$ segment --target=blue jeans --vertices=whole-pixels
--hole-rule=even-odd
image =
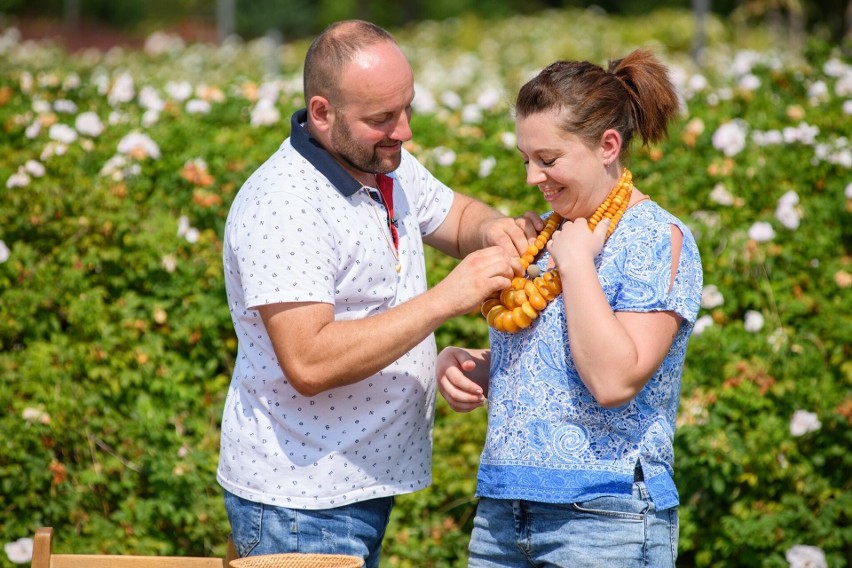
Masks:
[[[393,497],[379,498],[330,509],[306,510],[272,506],[246,500],[225,490],[224,500],[232,531],[232,537],[239,557],[290,552],[357,555],[366,560],[365,568],[378,568],[383,538],[393,505]]]
[[[497,567],[516,568],[529,567],[638,568],[643,567],[662,568],[675,566],[678,540],[678,520],[677,507],[658,512],[648,497],[644,482],[634,482],[632,498],[603,497],[584,502],[565,504],[554,504],[526,501],[500,500],[484,498],[479,501],[469,548],[470,553],[469,568]]]

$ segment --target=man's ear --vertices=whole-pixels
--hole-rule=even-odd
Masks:
[[[328,100],[324,97],[316,95],[310,98],[307,105],[307,109],[309,122],[318,132],[325,132],[330,130],[335,114],[335,109]]]

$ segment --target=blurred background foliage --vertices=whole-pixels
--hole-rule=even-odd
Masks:
[[[228,525],[215,475],[221,410],[237,347],[224,296],[220,237],[230,202],[244,180],[286,137],[290,113],[302,104],[300,68],[309,31],[325,23],[314,19],[296,32],[282,30],[279,46],[264,40],[179,45],[160,35],[140,50],[87,50],[71,55],[51,42],[24,42],[11,28],[0,33],[0,386],[0,543],[10,545],[42,526],[55,526],[58,551],[193,555],[223,553]],[[598,61],[649,45],[670,64],[684,97],[684,115],[662,144],[636,152],[630,169],[655,200],[689,223],[700,245],[706,281],[719,297],[701,309],[702,328],[689,344],[675,452],[682,503],[679,566],[696,568],[785,567],[802,547],[825,560],[808,566],[852,566],[852,194],[852,55],[831,38],[829,23],[794,23],[778,1],[762,27],[755,3],[736,4],[726,16],[707,14],[705,66],[699,72],[688,54],[698,28],[689,7],[615,16],[598,8],[493,17],[505,3],[494,1],[487,17],[473,14],[390,27],[413,62],[419,95],[409,147],[438,177],[510,214],[543,209],[540,194],[524,184],[508,102],[524,79],[557,57]],[[463,566],[475,505],[475,475],[485,427],[485,411],[457,415],[439,398],[436,417],[433,486],[399,498],[385,544],[383,565],[392,568],[455,568]],[[213,2],[150,0],[122,25],[136,33],[154,32],[157,18],[214,18]],[[449,321],[436,332],[438,344],[487,345],[486,324],[481,316],[467,315]],[[369,7],[389,18],[409,2],[306,2],[305,17],[331,19],[357,14],[333,11]],[[0,1],[9,19],[62,14],[66,3]],[[454,261],[430,251],[427,260],[431,285],[447,274]],[[777,209],[793,192],[798,225],[782,223]],[[144,135],[156,153],[120,150],[129,137]],[[733,126],[742,139],[738,152],[716,138]],[[80,26],[98,3],[79,0]],[[116,0],[102,3],[104,13],[134,4]],[[773,238],[752,236],[755,226],[774,227]],[[7,551],[0,566],[13,567]],[[456,0],[452,10],[474,3]]]
[[[0,0],[0,24],[4,17],[9,24],[21,19],[41,19],[62,21],[66,30],[72,31],[83,23],[100,23],[116,27],[128,34],[146,34],[153,30],[180,28],[199,34],[206,32],[206,39],[220,39],[231,33],[250,39],[269,34],[288,39],[294,39],[313,36],[331,22],[352,17],[367,19],[387,27],[399,27],[425,20],[440,20],[467,15],[492,19],[538,12],[545,9],[596,7],[608,14],[628,16],[641,15],[660,9],[688,7],[682,0],[540,0]],[[852,3],[848,0],[691,0],[690,6],[697,15],[712,14],[742,26],[762,24],[783,25],[804,34],[820,34],[838,44],[852,30]]]

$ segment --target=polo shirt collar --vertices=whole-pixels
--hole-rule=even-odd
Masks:
[[[291,132],[290,137],[293,148],[313,165],[319,172],[325,176],[342,195],[349,197],[361,189],[362,185],[348,172],[337,161],[317,140],[311,137],[307,129],[301,125],[307,122],[307,109],[301,109],[293,114],[291,120]]]

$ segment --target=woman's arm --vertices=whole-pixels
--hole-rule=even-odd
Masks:
[[[682,320],[675,312],[613,312],[601,287],[594,263],[595,256],[602,247],[608,222],[600,222],[594,232],[588,231],[586,219],[578,219],[572,223],[568,222],[551,238],[551,251],[560,270],[566,314],[567,328],[573,361],[582,380],[600,405],[607,407],[616,407],[627,403],[641,390],[663,361],[671,346]],[[672,279],[673,283],[680,247],[679,238],[673,256]],[[682,238],[678,230],[672,231]]]

